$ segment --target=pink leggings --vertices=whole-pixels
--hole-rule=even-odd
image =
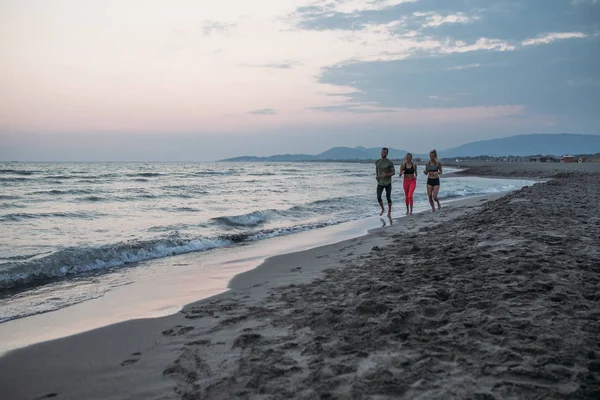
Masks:
[[[403,182],[403,186],[405,194],[405,202],[407,206],[413,206],[413,194],[415,190],[417,180],[414,178],[405,178]]]

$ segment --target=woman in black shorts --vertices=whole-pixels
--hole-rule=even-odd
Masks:
[[[430,152],[430,160],[426,164],[424,169],[424,173],[428,176],[427,183],[427,192],[430,204],[433,212],[435,211],[434,201],[437,202],[438,210],[442,207],[438,199],[438,195],[440,184],[439,176],[442,172],[442,166],[438,159],[437,155],[437,151],[435,149]]]

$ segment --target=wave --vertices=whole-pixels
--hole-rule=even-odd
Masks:
[[[19,182],[28,181],[31,179],[24,177],[0,177],[0,182]]]
[[[200,212],[201,210],[196,208],[190,207],[177,207],[179,208],[175,208],[174,211],[185,212]]]
[[[80,200],[92,202],[96,202],[105,200],[105,198],[97,196],[89,196],[82,199]]]
[[[49,213],[16,213],[6,214],[0,217],[0,222],[15,222],[24,220],[46,218],[69,218],[86,219],[90,219],[95,218],[101,214],[89,212],[53,212]]]
[[[291,221],[304,217],[321,215],[325,212],[329,213],[330,211],[343,209],[353,197],[337,197],[335,198],[318,200],[300,205],[293,206],[287,209],[280,210],[272,209],[266,209],[254,211],[246,214],[222,216],[213,218],[210,221],[219,225],[232,228],[248,228],[260,226],[278,219],[286,219]]]
[[[263,224],[269,220],[267,213],[272,210],[268,210],[266,211],[256,211],[249,213],[240,215],[224,216],[213,218],[211,220],[219,224],[232,227],[252,227],[257,226]]]
[[[20,198],[19,196],[9,195],[0,195],[0,200],[16,200]]]
[[[13,289],[23,286],[32,286],[44,284],[45,282],[88,272],[105,270],[143,261],[191,252],[203,251],[232,244],[234,242],[220,238],[215,239],[199,238],[192,239],[170,238],[163,238],[149,241],[133,241],[95,247],[76,247],[61,249],[49,255],[29,261],[11,262],[0,264],[0,289]]]
[[[71,195],[86,194],[90,194],[94,193],[94,191],[90,189],[80,189],[62,190],[52,189],[54,190],[44,191],[37,191],[30,194],[41,195]]]
[[[270,172],[266,172],[262,173],[251,173],[245,174],[248,176],[273,176],[277,175],[277,174]]]
[[[292,207],[287,211],[294,213],[322,213],[326,211],[336,210],[347,207],[348,203],[360,197],[358,196],[350,196],[348,197],[337,197],[326,199],[317,200],[305,204],[297,205]]]
[[[299,224],[291,226],[267,229],[241,233],[235,232],[237,233],[224,234],[218,237],[222,239],[230,241],[234,243],[249,242],[262,240],[275,237],[290,235],[306,231],[325,227],[335,225],[353,220],[352,216],[347,217],[339,217],[335,219],[330,219],[326,221],[322,221],[309,223]]]
[[[46,179],[63,180],[71,179],[80,178],[78,177],[67,175],[49,175],[42,178]]]
[[[27,206],[22,204],[6,203],[0,203],[0,209],[17,208],[27,208]]]
[[[36,171],[26,170],[6,169],[0,169],[0,174],[6,174],[25,175],[32,175],[39,171]]]
[[[484,188],[465,185],[459,188],[455,188],[445,191],[440,190],[439,199],[445,199],[447,200],[481,195],[501,193],[510,191],[518,189],[519,187],[515,185],[510,184],[506,185],[488,187]]]
[[[230,175],[232,172],[228,170],[226,171],[201,171],[190,174],[193,176],[197,176],[224,175]]]
[[[251,242],[278,236],[282,236],[341,223],[352,219],[352,217],[325,220],[323,221],[276,228],[254,230],[221,234],[214,237],[179,238],[177,234],[162,238],[151,240],[137,240],[93,247],[74,247],[62,249],[48,255],[32,257],[21,261],[16,260],[0,264],[0,291],[7,290],[11,291],[43,285],[58,280],[94,272],[107,272],[133,263],[193,252],[200,252],[244,242]],[[185,228],[185,224],[175,227],[157,227],[150,229],[155,232],[164,231],[172,231],[172,228]],[[261,212],[257,212],[254,216],[237,216],[239,221],[258,217]]]
[[[162,173],[146,172],[142,172],[140,173],[136,173],[128,174],[125,176],[134,177],[156,177],[164,175]]]

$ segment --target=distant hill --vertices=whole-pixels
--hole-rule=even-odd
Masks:
[[[372,160],[380,158],[381,152],[381,147],[368,148],[362,147],[335,147],[316,155],[300,154],[293,154],[275,155],[266,157],[244,156],[219,160],[225,162],[263,162],[286,161],[321,161],[344,160],[360,161],[363,160]],[[407,152],[404,150],[389,148],[389,158],[403,158]]]
[[[445,158],[464,157],[470,157],[486,155],[489,156],[525,156],[538,154],[559,156],[563,155],[574,154],[594,153],[600,151],[600,135],[566,134],[527,134],[495,139],[473,142],[439,152],[440,156]]]
[[[319,161],[314,155],[302,154],[283,154],[281,155],[277,155],[265,157],[247,156],[243,156],[225,159],[218,161],[225,162],[264,162],[273,161],[271,162],[280,161]]]
[[[600,152],[600,135],[566,134],[528,134],[468,143],[460,146],[444,150],[438,150],[438,154],[442,158],[471,157],[482,156],[526,156],[539,154],[548,155],[586,154]],[[255,161],[259,162],[278,161],[322,161],[343,160],[352,161],[375,160],[380,157],[381,147],[370,148],[360,147],[334,147],[317,155],[301,154],[288,154],[263,157],[245,156],[226,159],[220,161],[235,162],[250,162]],[[389,148],[389,157],[393,159],[402,159],[408,151],[399,149]],[[428,154],[421,154],[413,153],[414,157],[428,158]]]

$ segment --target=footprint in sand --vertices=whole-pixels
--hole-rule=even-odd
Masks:
[[[141,354],[140,352],[136,352],[131,354],[131,358],[130,358],[126,360],[121,363],[121,366],[125,366],[133,364],[139,361]]]
[[[194,327],[190,326],[186,326],[176,325],[175,327],[164,331],[161,333],[165,336],[179,336],[184,334],[194,329]]]

